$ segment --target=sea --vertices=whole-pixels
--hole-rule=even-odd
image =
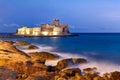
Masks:
[[[77,66],[75,67],[78,67],[82,69],[90,67],[90,68],[95,67],[99,70],[97,71],[103,74],[104,73],[115,71],[120,71],[120,33],[79,33],[78,32],[79,36],[75,36],[59,37],[34,37],[14,38],[0,38],[0,40],[4,40],[21,41],[28,41],[28,42],[33,44],[39,47],[41,49],[37,50],[36,51],[36,52],[43,51],[52,52],[52,53],[60,55],[65,58],[73,58],[71,57],[78,58],[83,58],[87,59],[88,63]],[[54,65],[58,62],[54,61],[49,62],[49,65]],[[2,35],[9,35],[9,33],[0,33],[0,37]],[[24,50],[22,50],[28,52],[30,51]]]

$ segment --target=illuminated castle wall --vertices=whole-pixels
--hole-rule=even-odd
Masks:
[[[57,19],[56,18],[53,22],[53,24],[41,24],[41,27],[40,27],[26,28],[28,27],[24,26],[23,27],[18,29],[17,32],[18,35],[37,35],[35,36],[40,35],[60,35],[69,34],[69,32],[68,25],[66,24],[59,24],[59,20]]]

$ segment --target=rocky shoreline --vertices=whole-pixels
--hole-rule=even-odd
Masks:
[[[59,60],[55,66],[49,65],[45,65],[46,61],[53,60],[53,61],[58,59],[62,57],[59,55],[47,52],[36,52],[26,53],[22,51],[15,47],[22,46],[29,46],[25,49],[31,50],[38,49],[38,47],[29,43],[24,41],[22,42],[18,42],[8,41],[0,40],[0,80],[120,80],[120,72],[118,71],[116,71],[108,73],[104,73],[104,74],[100,76],[99,74],[101,73],[97,72],[97,68],[95,67],[90,68],[86,68],[82,70],[79,68],[69,68],[69,66],[71,66],[85,64],[87,63],[87,60],[83,58],[68,58],[60,60]]]

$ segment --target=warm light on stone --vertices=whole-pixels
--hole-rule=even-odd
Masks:
[[[59,35],[59,33],[57,32],[53,32],[53,35]]]
[[[41,24],[41,26],[39,27],[27,28],[29,27],[23,26],[22,28],[18,28],[17,30],[17,34],[20,35],[34,36],[38,36],[43,35],[47,36],[48,35],[52,36],[53,35],[60,35],[64,33],[69,34],[69,32],[67,24],[59,24],[59,20],[55,19],[54,22],[54,24]]]
[[[44,35],[48,35],[48,33],[49,32],[45,31],[41,33]]]

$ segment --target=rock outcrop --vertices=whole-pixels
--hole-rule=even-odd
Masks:
[[[83,63],[87,63],[87,60],[82,58],[71,58],[63,59],[57,62],[58,63],[54,66],[50,65],[45,65],[45,62],[48,60],[55,60],[60,58],[60,56],[58,55],[46,52],[36,52],[25,54],[27,53],[23,52],[16,48],[16,45],[15,46],[14,44],[15,42],[10,41],[6,41],[0,40],[0,80],[120,80],[120,72],[116,71],[115,72],[107,73],[100,77],[96,67],[90,68],[86,68],[82,70],[81,70],[78,68],[69,68],[70,65],[70,67],[75,65],[75,66],[80,64],[81,66]],[[21,41],[17,46],[19,45],[20,46],[30,46],[30,44],[26,42],[21,43]],[[29,49],[36,49],[36,47],[35,46],[31,46],[33,47]]]
[[[87,63],[87,60],[82,58],[70,58],[66,59],[63,59],[59,61],[58,62],[56,66],[57,69],[61,69],[60,70],[68,67],[71,66],[84,63]]]
[[[36,59],[45,60],[54,60],[59,58],[59,56],[58,55],[47,52],[32,52],[34,53],[29,53],[29,57],[30,55],[32,59]]]
[[[31,44],[25,41],[20,41],[22,42],[16,42],[15,45],[18,46],[27,46],[31,45]]]

